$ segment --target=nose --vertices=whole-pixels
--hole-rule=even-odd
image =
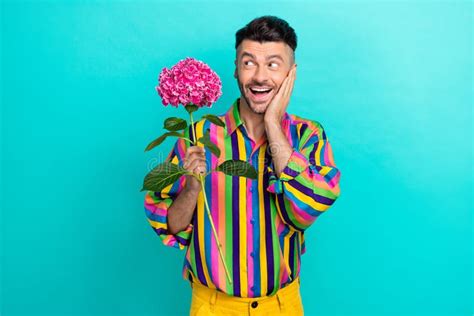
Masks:
[[[268,76],[267,71],[265,68],[266,67],[256,67],[256,69],[253,76],[253,80],[256,82],[263,84],[267,80]]]

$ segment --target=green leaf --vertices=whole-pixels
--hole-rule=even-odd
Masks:
[[[204,135],[197,140],[204,145],[207,148],[216,156],[219,157],[220,155],[220,150],[210,139],[209,128]]]
[[[183,135],[181,133],[175,132],[168,132],[166,133],[165,133],[150,143],[148,145],[145,150],[146,151],[148,151],[152,149],[160,144],[165,140],[167,136],[176,136],[182,138],[183,138]]]
[[[226,160],[216,168],[217,171],[221,171],[228,175],[237,176],[241,176],[253,179],[256,179],[258,175],[257,172],[253,166],[247,162],[242,160]]]
[[[198,108],[198,106],[191,103],[190,103],[186,105],[185,108],[189,114],[196,111]]]
[[[189,173],[186,169],[176,164],[169,162],[165,162],[160,164],[147,174],[144,179],[142,191],[146,190],[150,190],[155,192],[159,192],[168,186],[176,181],[183,175]]]
[[[217,116],[211,114],[207,114],[201,117],[209,121],[219,126],[225,127],[225,123]]]
[[[185,129],[187,127],[187,123],[186,120],[176,117],[169,117],[171,118],[167,118],[164,123],[164,128],[170,131],[176,131]]]

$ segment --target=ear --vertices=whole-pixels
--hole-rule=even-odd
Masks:
[[[234,77],[236,80],[238,78],[237,65],[237,60],[235,60],[234,63],[235,64]]]

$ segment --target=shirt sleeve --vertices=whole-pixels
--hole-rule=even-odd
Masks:
[[[152,228],[161,239],[164,245],[180,249],[181,250],[190,244],[189,243],[193,228],[192,221],[187,227],[187,228],[175,234],[170,234],[168,230],[168,210],[172,203],[183,189],[185,184],[185,175],[183,175],[175,182],[166,187],[160,192],[146,191],[144,207],[147,219]],[[179,137],[173,148],[166,158],[167,161],[177,164],[182,165],[186,147],[185,141]]]
[[[270,166],[266,169],[269,173],[269,183],[266,190],[276,195],[276,207],[279,215],[286,224],[292,229],[302,231],[306,230],[311,224],[315,222],[316,218],[330,207],[340,195],[340,189],[339,184],[341,172],[336,166],[331,145],[321,124],[315,121],[309,121],[312,123],[300,128],[300,137],[298,147],[294,148],[285,167],[278,178]]]

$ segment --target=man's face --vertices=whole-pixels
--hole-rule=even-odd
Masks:
[[[294,57],[293,52],[290,46],[283,42],[267,42],[261,43],[247,39],[242,41],[237,50],[237,56],[235,62],[236,66],[234,76],[237,79],[241,95],[251,110],[257,114],[264,114],[268,106],[275,95],[278,91],[283,81],[288,74],[290,69],[294,62]]]

